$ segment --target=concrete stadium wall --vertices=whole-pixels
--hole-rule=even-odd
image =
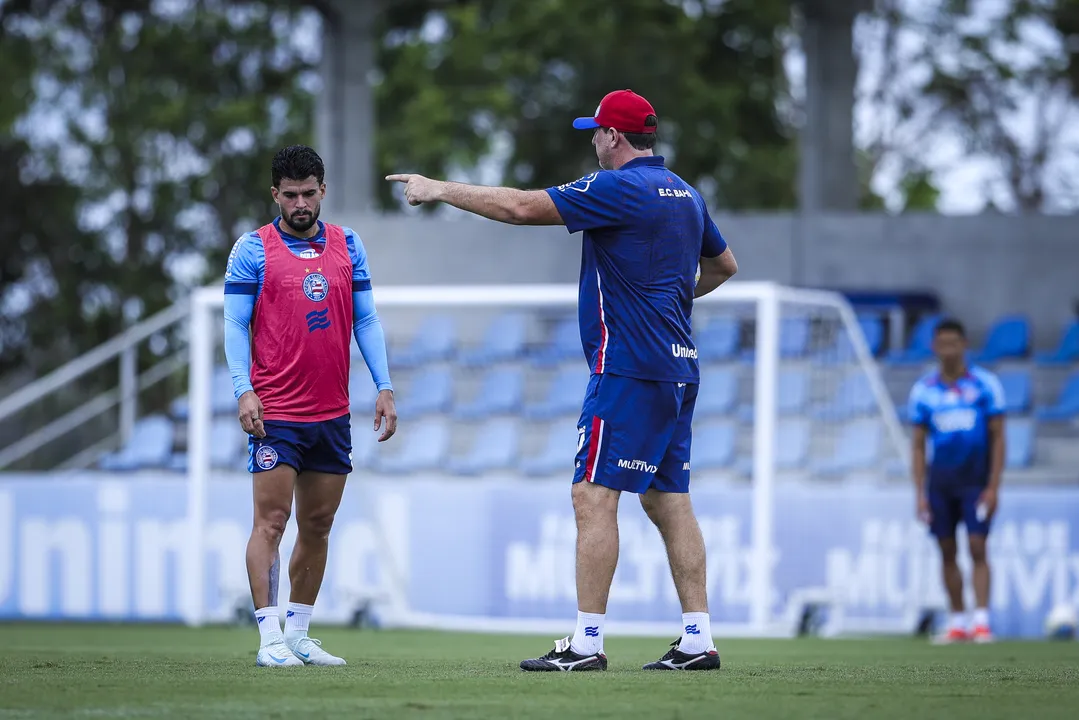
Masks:
[[[828,214],[806,217],[789,214],[715,216],[739,260],[741,280],[771,280],[794,285],[851,289],[930,290],[940,295],[946,311],[967,321],[977,341],[993,319],[1005,313],[1022,312],[1034,320],[1036,344],[1043,346],[1056,342],[1062,325],[1073,317],[1079,296],[1079,223],[1071,217],[1024,217],[989,215],[950,217],[936,215]],[[517,228],[454,213],[442,218],[344,215],[333,219],[356,228],[367,248],[376,283],[577,282],[581,240],[559,228]]]

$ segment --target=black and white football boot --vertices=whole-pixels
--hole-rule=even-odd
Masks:
[[[671,648],[660,660],[644,665],[643,670],[679,670],[690,671],[719,669],[721,665],[719,653],[714,649],[696,654],[689,654],[679,651],[680,638],[671,644]]]
[[[574,652],[571,648],[571,637],[566,637],[555,642],[554,649],[542,657],[524,660],[520,664],[521,670],[536,672],[603,671],[607,669],[607,658],[602,652],[591,655],[581,655]]]

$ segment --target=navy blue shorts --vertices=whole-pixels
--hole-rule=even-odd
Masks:
[[[352,472],[351,455],[352,451],[351,438],[350,415],[346,415],[326,421],[304,423],[271,420],[263,421],[266,437],[260,439],[249,435],[249,472],[256,473],[272,470],[280,464],[292,466],[299,472],[307,471],[341,475],[346,475]]]
[[[954,538],[958,524],[962,520],[968,535],[988,535],[992,518],[979,521],[977,512],[978,500],[985,488],[978,486],[959,486],[955,487],[929,488],[927,494],[931,514],[930,529],[931,534],[938,538]]]
[[[573,482],[592,482],[612,489],[642,494],[651,488],[664,492],[688,493],[690,473],[691,425],[698,389],[696,384],[642,380],[604,373],[591,375],[578,425],[578,444]]]

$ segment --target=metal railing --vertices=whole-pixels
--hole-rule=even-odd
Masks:
[[[5,468],[107,411],[119,405],[119,439],[122,444],[130,437],[137,415],[137,401],[139,392],[159,382],[187,364],[188,353],[182,350],[152,366],[140,376],[137,367],[138,345],[151,336],[185,320],[190,315],[190,302],[181,301],[130,328],[121,334],[6,397],[0,400],[0,422],[58,392],[105,364],[119,358],[119,378],[117,387],[96,396],[0,450],[0,469]]]

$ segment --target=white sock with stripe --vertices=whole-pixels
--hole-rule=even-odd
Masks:
[[[281,639],[281,629],[279,617],[279,612],[277,606],[272,606],[259,609],[254,613],[258,627],[262,646],[264,646]]]
[[[603,637],[605,614],[585,613],[579,610],[576,629],[571,642],[571,650],[580,655],[592,655],[603,652]]]
[[[314,606],[300,603],[290,602],[286,613],[285,626],[285,636],[288,641],[293,642],[302,637],[307,636],[310,620]]]
[[[683,653],[694,655],[713,649],[713,642],[710,627],[710,617],[708,613],[696,612],[682,614],[683,633],[680,640],[678,649]]]

